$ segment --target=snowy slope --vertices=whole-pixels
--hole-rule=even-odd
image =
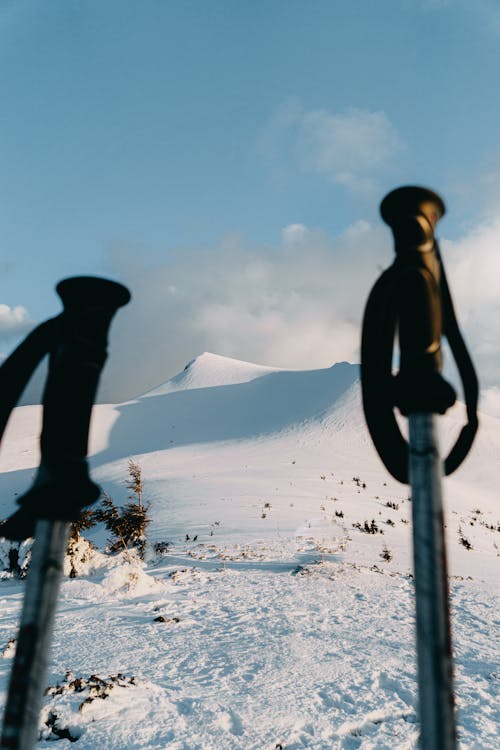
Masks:
[[[205,352],[186,364],[183,371],[164,383],[145,393],[144,396],[155,396],[162,395],[179,390],[186,390],[196,388],[203,388],[247,382],[272,372],[278,372],[279,368],[268,367],[214,354],[209,352]]]
[[[278,370],[204,353],[173,379],[128,403],[95,407],[91,443],[93,474],[119,503],[126,499],[126,464],[132,456],[142,467],[146,496],[152,506],[151,540],[170,543],[168,556],[151,560],[146,572],[108,562],[93,575],[64,583],[49,684],[61,683],[67,670],[78,676],[123,674],[136,677],[133,684],[122,681],[102,706],[97,700],[78,711],[79,696],[69,688],[46,702],[74,732],[80,748],[242,748],[416,748],[415,685],[411,564],[411,504],[406,487],[388,478],[369,440],[362,415],[357,367],[344,362],[323,370],[301,371]],[[483,415],[480,434],[467,462],[445,485],[462,747],[495,748],[498,729],[498,617],[499,512],[496,486],[500,468],[500,420]],[[40,417],[39,407],[21,407],[14,413],[0,453],[0,485],[4,516],[14,506],[14,494],[28,486],[38,461],[36,440]],[[0,629],[6,644],[13,632],[23,584],[4,580]],[[460,405],[440,421],[443,445],[449,445],[462,422]],[[3,690],[11,658],[0,660],[0,685]],[[376,534],[365,533],[364,522],[375,522]],[[459,531],[474,547],[469,551],[460,541]]]

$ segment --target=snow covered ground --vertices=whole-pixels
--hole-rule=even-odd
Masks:
[[[357,366],[343,363],[317,371],[283,371],[204,353],[171,381],[128,403],[95,407],[92,439],[93,475],[118,504],[126,500],[127,461],[132,458],[140,464],[153,518],[149,541],[170,543],[166,556],[151,554],[146,566],[96,554],[94,571],[63,583],[42,719],[40,749],[50,738],[68,747],[77,737],[79,748],[199,750],[230,750],[416,748],[417,738],[411,542],[411,502],[407,488],[388,477],[367,436],[361,409]],[[500,469],[500,420],[483,414],[479,436],[467,463],[444,483],[461,749],[498,747],[500,666],[498,662],[499,519],[497,483]],[[28,487],[38,460],[39,407],[20,407],[13,416],[0,453],[0,517],[14,508],[15,495]],[[0,700],[4,702],[23,583],[9,578],[0,582],[0,654]],[[460,405],[440,421],[444,451],[462,423]],[[96,531],[92,538],[103,546],[104,532]]]

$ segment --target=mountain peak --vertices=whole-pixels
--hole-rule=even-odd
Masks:
[[[265,366],[209,352],[204,352],[188,362],[182,371],[164,383],[145,393],[143,397],[157,396],[180,390],[221,386],[248,382],[269,373],[280,371],[280,368]]]

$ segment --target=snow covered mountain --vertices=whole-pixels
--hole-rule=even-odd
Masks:
[[[132,457],[142,468],[146,499],[151,503],[150,541],[169,543],[169,555],[150,563],[147,579],[126,595],[117,583],[117,574],[65,582],[51,680],[61,680],[66,668],[77,674],[133,672],[142,688],[119,687],[111,718],[100,712],[76,720],[70,697],[56,708],[71,717],[81,747],[261,750],[265,748],[412,748],[416,746],[414,661],[412,641],[411,506],[407,488],[388,477],[369,439],[362,414],[358,366],[343,362],[322,370],[300,371],[280,370],[204,353],[175,377],[131,402],[94,407],[91,442],[93,476],[119,504],[127,499],[127,463]],[[448,545],[453,588],[458,667],[458,689],[463,747],[496,748],[495,689],[498,685],[492,631],[498,627],[494,606],[499,580],[499,520],[497,483],[500,470],[500,420],[483,414],[479,436],[465,465],[444,483]],[[29,486],[38,458],[39,406],[15,409],[0,453],[0,514],[6,515],[14,507],[15,495]],[[440,421],[444,452],[461,425],[463,407],[459,405]],[[19,601],[19,583],[5,582],[12,590],[0,628],[10,632]],[[160,630],[150,623],[156,610],[171,624]],[[135,724],[146,712],[153,718],[137,735]],[[71,621],[74,636],[64,633]],[[138,640],[137,627],[147,628]]]

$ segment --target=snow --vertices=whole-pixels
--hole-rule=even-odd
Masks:
[[[41,749],[49,738],[69,747],[70,739],[57,739],[51,726],[68,730],[79,748],[199,750],[327,749],[382,748],[401,750],[417,747],[414,611],[411,552],[411,503],[408,490],[386,474],[369,440],[362,415],[357,366],[345,362],[323,370],[301,371],[278,370],[204,353],[175,378],[131,402],[94,408],[91,444],[93,475],[117,503],[126,501],[127,460],[133,458],[142,468],[146,499],[151,503],[150,548],[146,564],[122,554],[112,557],[83,549],[79,577],[63,580],[48,683],[55,688],[43,701]],[[498,661],[499,520],[497,483],[500,467],[500,419],[482,414],[480,432],[468,460],[444,485],[451,593],[460,748],[497,748],[500,672]],[[7,515],[14,506],[15,495],[28,487],[38,460],[39,408],[22,406],[12,415],[0,456],[1,514]],[[8,577],[0,583],[0,695],[3,703],[24,583]],[[442,445],[449,446],[464,417],[460,405],[440,420]],[[153,543],[168,542],[167,554],[154,556]],[[104,532],[87,533],[102,548]],[[107,695],[101,696],[92,675],[103,681]],[[473,547],[469,551],[459,540],[459,529]],[[363,530],[374,522],[375,534]]]
[[[210,353],[204,352],[186,365],[183,371],[169,380],[144,394],[147,397],[162,395],[180,390],[184,390],[234,384],[247,382],[272,372],[279,372],[279,368],[268,367]]]

